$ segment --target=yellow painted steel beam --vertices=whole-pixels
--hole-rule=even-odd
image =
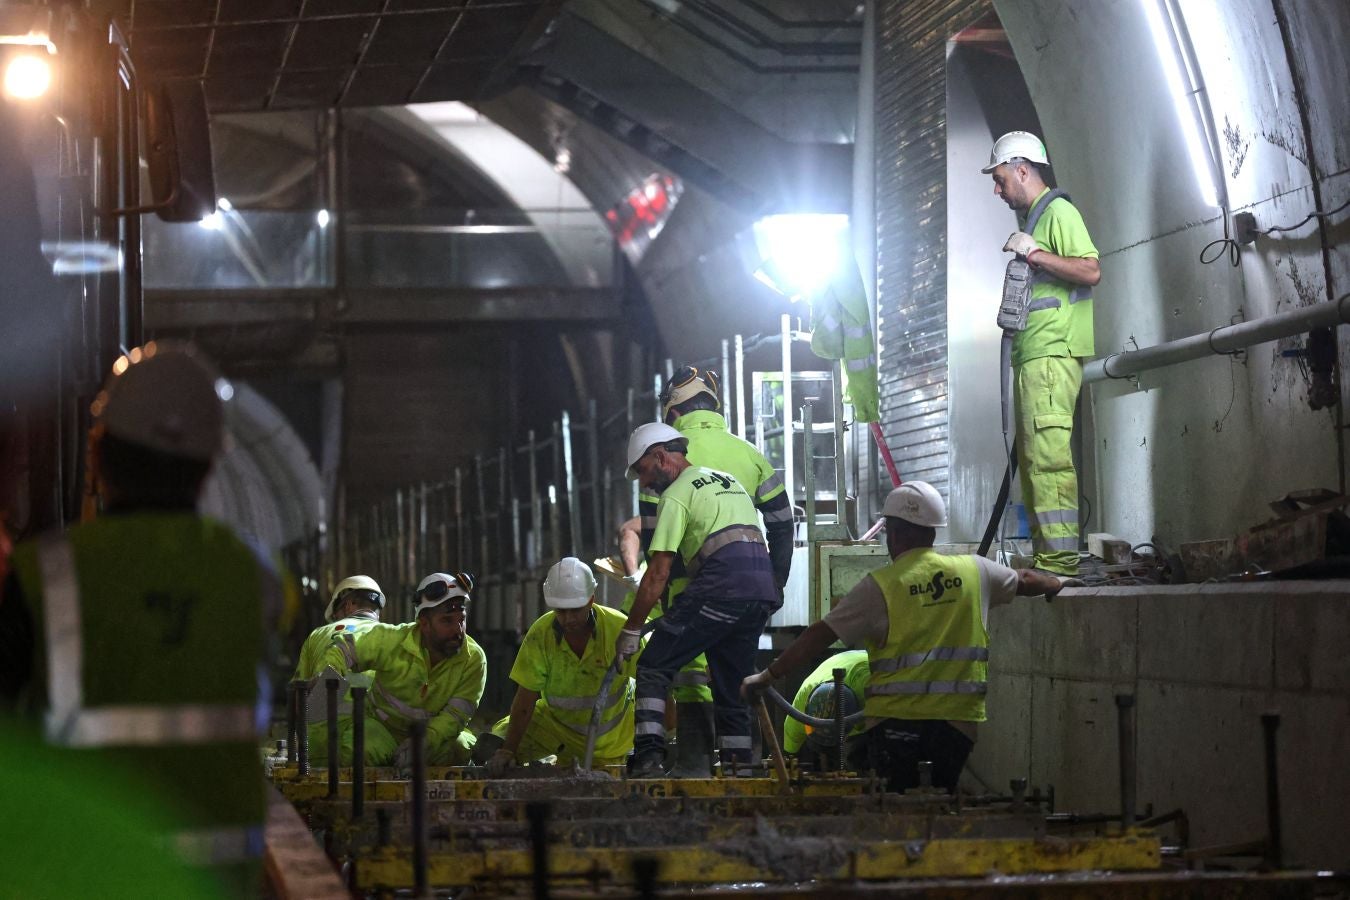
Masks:
[[[1117,837],[953,839],[859,842],[840,839],[763,837],[728,841],[720,845],[666,848],[561,848],[550,852],[550,880],[555,883],[583,881],[599,886],[631,883],[634,860],[657,859],[663,883],[711,884],[715,883],[884,880],[912,878],[984,877],[994,872],[1007,875],[1077,871],[1132,871],[1157,869],[1160,864],[1160,841],[1152,832],[1134,831]],[[430,854],[428,883],[439,888],[529,879],[534,871],[531,850],[498,850]],[[386,847],[356,861],[355,876],[358,889],[402,888],[412,886],[411,853]]]
[[[428,780],[426,798],[430,801],[463,800],[564,800],[576,798],[654,798],[677,797],[700,798],[782,796],[774,779],[762,778],[653,779],[579,781],[562,778],[558,779]],[[871,779],[811,779],[792,784],[792,796],[816,797],[859,796],[876,785]],[[327,779],[311,777],[303,780],[274,782],[279,790],[294,803],[305,803],[329,797]],[[405,800],[411,798],[411,782],[369,780],[365,797],[369,800]],[[351,798],[351,785],[350,781],[338,783],[339,798]]]

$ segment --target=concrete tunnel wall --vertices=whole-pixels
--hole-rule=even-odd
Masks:
[[[1186,809],[1195,846],[1259,839],[1265,832],[1261,712],[1278,711],[1283,825],[1287,862],[1325,867],[1348,865],[1350,754],[1350,582],[1095,589],[1050,604],[1022,601],[991,613],[990,720],[982,729],[970,768],[996,790],[1022,775],[1034,785],[1055,784],[1059,809],[1107,813],[1119,810],[1116,692],[1137,696],[1138,807]],[[1350,211],[1327,220],[1326,255],[1316,221],[1242,249],[1241,266],[1199,263],[1200,250],[1224,233],[1219,209],[1204,204],[1140,2],[1077,4],[1020,1],[995,3],[1033,98],[1059,181],[1081,208],[1103,259],[1095,312],[1097,355],[1154,344],[1337,297],[1350,291]],[[1209,358],[1094,386],[1084,396],[1086,465],[1095,482],[1090,530],[1107,530],[1136,542],[1156,536],[1168,544],[1231,535],[1269,517],[1267,503],[1291,490],[1342,485],[1335,412],[1309,409],[1306,367],[1283,352],[1304,346],[1302,336],[1252,348],[1245,359]],[[1314,182],[1328,211],[1350,199],[1350,79],[1343,47],[1350,32],[1350,7],[1342,3],[1188,0],[1180,5],[1191,30],[1219,135],[1222,177],[1232,211],[1251,210],[1260,228],[1293,224],[1315,209]],[[1296,78],[1307,98],[1308,142],[1295,93]],[[1298,54],[1290,61],[1278,25],[1283,16]],[[1350,360],[1341,328],[1340,368]]]
[[[1101,253],[1102,279],[1094,299],[1097,355],[1146,346],[1336,297],[1350,291],[1350,211],[1331,218],[1325,267],[1316,222],[1243,248],[1241,266],[1199,263],[1200,249],[1224,233],[1218,208],[1204,205],[1141,3],[1019,2],[996,3],[1037,110],[1058,178],[1080,207]],[[1291,490],[1341,485],[1335,413],[1309,409],[1303,361],[1280,353],[1303,345],[1302,337],[1253,347],[1244,362],[1216,356],[1142,374],[1138,382],[1110,381],[1085,390],[1085,454],[1098,482],[1090,530],[1107,530],[1137,543],[1156,535],[1169,544],[1231,535],[1270,516],[1265,504]],[[1181,4],[1202,69],[1222,149],[1221,167],[1233,210],[1250,209],[1261,228],[1296,223],[1315,208],[1312,184],[1316,177],[1328,211],[1350,198],[1350,102],[1344,43],[1350,32],[1350,7],[1343,3],[1191,0]],[[1287,16],[1299,52],[1292,71],[1277,23],[1277,10]],[[1313,141],[1307,145],[1294,92],[1295,72],[1306,93]],[[1342,331],[1341,368],[1350,359]]]

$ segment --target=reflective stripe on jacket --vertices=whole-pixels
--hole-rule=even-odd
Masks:
[[[376,681],[369,696],[370,711],[383,722],[397,740],[404,740],[414,719],[428,722],[428,741],[440,744],[455,738],[474,716],[486,685],[486,657],[481,647],[467,634],[458,652],[431,667],[428,653],[422,645],[418,623],[414,621],[398,625],[378,623],[355,637],[356,663],[350,665],[341,645],[333,645],[324,655],[320,669],[330,665],[342,673],[354,670],[374,672]]]
[[[524,688],[538,693],[551,718],[575,734],[585,737],[598,689],[614,658],[615,642],[627,616],[615,609],[593,605],[594,632],[580,657],[571,649],[556,622],[556,614],[551,611],[544,614],[529,629],[523,641],[510,674],[511,679]],[[633,678],[639,653],[625,662],[612,682],[602,711],[595,750],[597,757],[622,757],[631,749],[633,740],[634,696]]]
[[[885,645],[867,646],[870,674],[864,709],[868,719],[881,718],[984,721],[987,683],[988,635],[982,619],[981,578],[974,556],[946,556],[931,548],[919,548],[902,554],[886,566],[871,573],[885,597],[889,622]]]

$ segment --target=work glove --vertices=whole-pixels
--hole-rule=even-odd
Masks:
[[[625,661],[638,652],[640,645],[641,631],[625,628],[620,631],[615,644],[616,659],[621,662]]]
[[[1084,581],[1075,577],[1060,577],[1058,586],[1052,591],[1047,592],[1045,595],[1047,602],[1053,599],[1062,589],[1072,587],[1082,587],[1086,586]]]
[[[1023,232],[1013,232],[1002,249],[1013,252],[1018,256],[1030,262],[1033,254],[1041,249],[1031,235]]]
[[[500,777],[514,762],[514,753],[504,747],[497,749],[488,760],[485,766],[489,774],[494,777]]]
[[[766,669],[745,677],[741,685],[740,692],[743,699],[750,702],[757,702],[771,686],[774,680],[767,667]]]
[[[623,580],[626,586],[633,591],[637,591],[640,585],[642,576],[636,573],[632,574],[626,575]]]

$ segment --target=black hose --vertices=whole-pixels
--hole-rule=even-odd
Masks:
[[[778,692],[770,686],[765,693],[775,704],[779,708],[792,718],[806,725],[816,728],[835,728],[835,720],[815,717],[798,710]],[[865,711],[859,710],[843,718],[843,722],[847,729],[851,728],[863,719]]]

